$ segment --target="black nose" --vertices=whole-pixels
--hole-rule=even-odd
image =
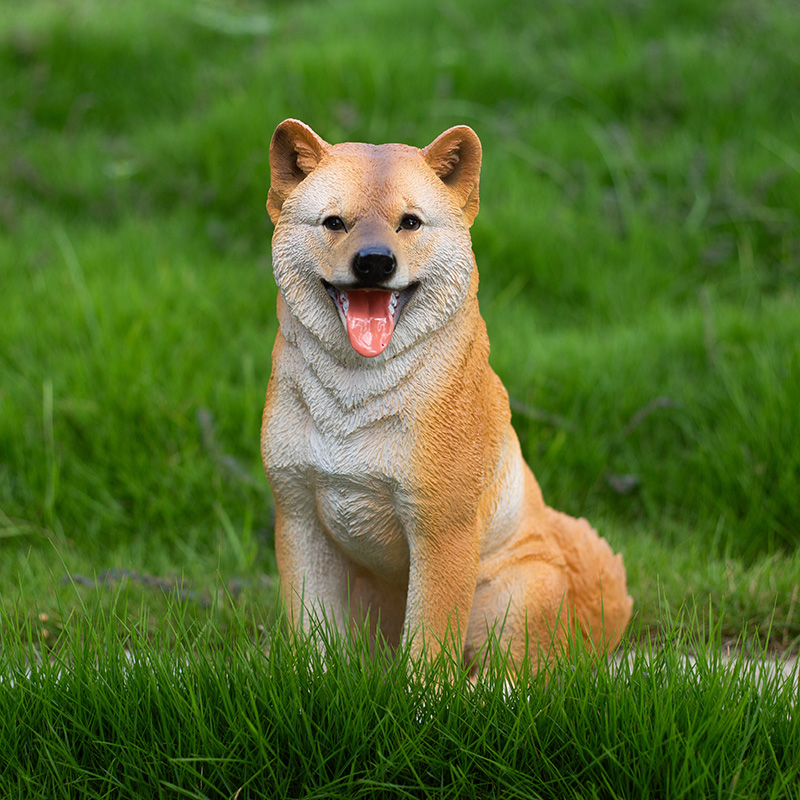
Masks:
[[[377,284],[387,279],[396,271],[396,258],[389,249],[381,247],[370,247],[359,251],[353,259],[352,268],[354,273],[361,283],[368,284]]]

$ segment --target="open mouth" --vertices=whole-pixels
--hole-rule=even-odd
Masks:
[[[402,310],[416,289],[418,284],[412,284],[403,290],[367,289],[340,289],[323,280],[323,284],[339,313],[347,332],[351,345],[360,355],[371,358],[381,354],[389,344]]]

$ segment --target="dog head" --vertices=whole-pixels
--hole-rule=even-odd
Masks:
[[[291,314],[332,354],[349,362],[355,352],[362,358],[386,358],[407,349],[446,324],[466,300],[474,267],[469,229],[477,213],[481,147],[477,136],[468,126],[451,127],[423,149],[400,144],[371,145],[358,143],[328,144],[304,123],[290,119],[278,125],[270,146],[271,185],[266,208],[276,227],[273,238],[273,267],[277,285]]]

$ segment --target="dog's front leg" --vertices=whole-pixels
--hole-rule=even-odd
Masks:
[[[307,633],[312,631],[316,622],[327,621],[344,633],[348,628],[347,623],[348,562],[344,555],[327,534],[315,512],[312,492],[308,492],[307,502],[298,503],[296,488],[289,504],[282,502],[280,491],[276,492],[276,513],[275,534],[276,556],[281,582],[282,593],[292,624],[303,629]],[[292,509],[288,514],[284,508]]]
[[[403,629],[403,643],[410,640],[412,653],[417,654],[423,651],[431,659],[445,646],[454,648],[454,658],[460,659],[475,591],[478,571],[478,537],[474,530],[426,525],[415,525],[409,538],[410,556],[409,580],[405,619]]]

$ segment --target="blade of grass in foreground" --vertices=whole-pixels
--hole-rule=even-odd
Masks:
[[[595,663],[578,642],[570,655],[535,676],[524,670],[516,687],[508,688],[502,655],[493,655],[488,672],[473,687],[446,654],[432,665],[417,662],[406,653],[369,655],[364,638],[344,641],[321,623],[313,640],[293,635],[284,624],[275,625],[267,642],[253,642],[254,620],[241,619],[223,634],[209,624],[192,628],[177,601],[161,626],[161,643],[144,613],[133,625],[89,608],[84,622],[69,628],[53,659],[41,660],[32,635],[2,642],[0,661],[0,795],[64,797],[538,797],[795,797],[800,761],[800,726],[796,712],[798,673],[771,669],[767,653],[725,659],[719,645],[699,647],[689,625],[670,632],[662,647],[623,653],[610,663]]]

